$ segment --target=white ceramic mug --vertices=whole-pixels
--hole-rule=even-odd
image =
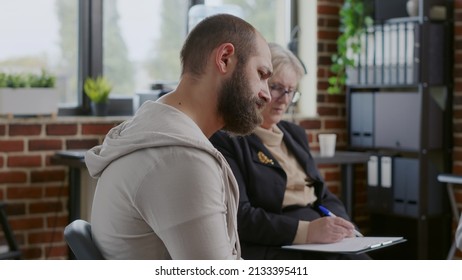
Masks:
[[[325,134],[320,134],[318,135],[320,148],[320,155],[324,157],[331,157],[335,155],[336,139],[337,135],[332,133],[327,133]]]

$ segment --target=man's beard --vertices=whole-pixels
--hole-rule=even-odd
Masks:
[[[242,66],[236,68],[231,78],[223,83],[219,96],[218,103],[218,111],[221,115],[224,121],[224,125],[223,129],[235,135],[247,135],[254,131],[255,128],[262,123],[263,119],[261,113],[257,108],[257,104],[263,105],[265,102],[253,94],[244,74],[244,70]]]

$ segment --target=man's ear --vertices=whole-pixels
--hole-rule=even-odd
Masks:
[[[226,43],[221,45],[217,48],[217,50],[215,58],[215,62],[220,73],[224,74],[228,72],[232,69],[235,59],[235,49],[233,44],[230,43]]]

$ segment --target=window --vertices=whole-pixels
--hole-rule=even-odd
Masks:
[[[187,15],[190,1],[178,0],[139,0],[135,1],[129,0],[105,0],[103,8],[104,19],[103,24],[103,72],[115,85],[112,94],[120,96],[133,96],[136,92],[149,90],[152,84],[159,83],[175,84],[180,74],[180,62],[179,53],[187,31]]]
[[[2,39],[0,46],[0,71],[13,72],[38,72],[44,69],[57,75],[57,85],[60,89],[60,114],[84,114],[88,112],[88,101],[82,92],[83,79],[90,75],[94,76],[104,74],[114,85],[112,97],[132,98],[139,92],[150,91],[152,86],[157,83],[167,84],[167,87],[174,88],[180,76],[180,50],[188,30],[190,6],[194,4],[202,4],[211,7],[235,5],[239,9],[240,16],[255,26],[267,40],[287,47],[295,23],[292,18],[294,7],[299,8],[298,18],[315,22],[310,25],[316,26],[316,17],[306,17],[307,11],[316,13],[316,7],[309,3],[318,1],[290,0],[141,0],[134,1],[128,0],[0,0],[0,35]],[[310,105],[316,101],[306,101],[307,93],[315,98],[315,89],[305,90],[305,84],[301,84],[302,103]],[[308,42],[301,37],[308,33],[303,28],[298,37],[301,43],[316,47],[315,41]],[[308,50],[304,47],[300,53],[302,61],[316,61],[316,57],[305,57]],[[316,79],[316,70],[308,70],[310,78]]]
[[[0,0],[0,37],[2,38],[0,46],[0,71],[10,73],[39,73],[42,69],[57,76],[57,86],[60,90],[60,101],[61,105],[77,106],[77,102],[78,52],[78,27],[77,23],[78,13],[78,1],[60,0],[14,0]]]
[[[137,93],[149,92],[154,84],[164,84],[168,88],[173,88],[178,80],[180,73],[179,53],[188,29],[200,19],[194,16],[206,16],[208,12],[228,12],[244,18],[258,29],[269,42],[275,42],[287,47],[290,40],[295,36],[304,47],[299,49],[298,55],[305,65],[308,73],[301,81],[300,88],[303,96],[295,109],[296,117],[316,116],[317,52],[317,1],[291,0],[215,0],[195,1],[173,0],[138,0],[135,5],[131,0],[105,0],[103,30],[104,37],[103,44],[103,73],[115,82],[114,95],[125,96],[133,96]],[[191,2],[204,6],[204,11],[193,13],[194,7],[190,9]]]
[[[189,11],[189,1],[179,0],[138,0],[134,2],[130,0],[105,0],[103,8],[104,19],[103,24],[103,73],[116,84],[112,94],[120,96],[132,96],[138,92],[147,92],[153,84],[160,83],[164,84],[168,87],[174,87],[180,76],[180,61],[179,54],[185,37],[193,19],[192,15]],[[290,29],[287,13],[290,1],[282,0],[251,0],[229,0],[217,1],[205,0],[202,5],[210,11],[234,13],[252,23],[269,41],[276,41],[286,46],[289,39]]]
[[[291,1],[283,0],[206,0],[205,5],[213,6],[222,5],[233,5],[240,8],[240,17],[252,24],[265,38],[269,42],[275,42],[285,46],[289,42],[291,29],[290,22],[290,7]]]

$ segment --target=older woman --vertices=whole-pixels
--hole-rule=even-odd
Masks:
[[[344,238],[353,236],[354,228],[341,201],[327,189],[317,169],[310,152],[305,130],[295,124],[282,120],[286,111],[299,96],[297,86],[304,73],[304,69],[301,63],[291,52],[276,44],[270,43],[274,75],[269,79],[269,88],[272,99],[263,112],[264,121],[251,135],[243,137],[231,137],[224,132],[218,132],[210,139],[216,148],[221,151],[229,163],[238,182],[240,191],[238,215],[238,230],[244,259],[333,259],[350,258],[346,255],[312,253],[280,249],[280,245],[311,243],[326,243],[337,242]],[[334,213],[337,217],[324,217],[319,208],[320,204]],[[358,258],[368,258],[364,254]]]

